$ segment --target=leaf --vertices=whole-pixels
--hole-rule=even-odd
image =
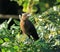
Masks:
[[[3,39],[7,42],[10,41],[9,38],[5,38]]]
[[[14,21],[16,25],[20,25],[20,21],[14,19],[13,21]]]
[[[23,1],[24,0],[19,0],[16,2],[20,5],[22,5]]]
[[[29,4],[30,3],[26,2],[23,4],[23,10],[24,12],[28,12],[28,8]]]
[[[5,49],[2,49],[2,52],[5,52]]]
[[[11,50],[7,50],[6,52],[11,52]]]
[[[1,38],[0,40],[0,44],[4,42]]]
[[[35,5],[39,4],[39,0],[35,0],[33,1]]]
[[[13,46],[15,47],[13,48],[18,50],[20,48],[17,46]]]
[[[57,0],[57,2],[60,2],[60,0]]]
[[[36,12],[37,11],[37,7],[34,6],[32,9],[32,12]]]

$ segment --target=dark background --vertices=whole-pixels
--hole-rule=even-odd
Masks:
[[[0,0],[0,14],[6,14],[17,15],[21,13],[22,13],[22,7],[17,4],[17,2],[12,1],[12,2],[9,0]]]
[[[0,0],[0,14],[3,14],[6,15],[4,14],[9,15],[17,15],[22,13],[22,6],[19,6],[17,3],[17,2],[12,1],[12,2],[9,0]],[[0,24],[6,20],[9,20],[6,18],[0,18]],[[10,26],[14,23],[13,18],[10,23],[8,28],[10,28]],[[18,18],[17,20],[19,20]]]

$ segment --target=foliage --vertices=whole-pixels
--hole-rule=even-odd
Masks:
[[[60,52],[60,8],[59,10],[60,6],[54,6],[54,7],[49,9],[40,15],[41,14],[33,15],[28,19],[32,21],[32,22],[35,26],[37,30],[38,34],[40,38],[39,40],[35,41],[32,40],[34,39],[30,39],[26,36],[28,35],[25,35],[21,34],[20,26],[19,25],[19,21],[18,21],[14,19],[15,24],[13,24],[10,28],[9,30],[8,27],[9,24],[7,22],[10,20],[6,21],[5,21],[1,24],[0,25],[0,51],[3,52]]]
[[[41,13],[45,11],[51,7],[55,5],[60,2],[60,0],[12,0],[10,1],[14,1],[18,3],[20,7],[21,5],[23,7],[22,11],[23,9],[23,12],[36,13]]]

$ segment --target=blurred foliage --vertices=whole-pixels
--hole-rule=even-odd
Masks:
[[[4,21],[1,25],[0,23],[0,51],[3,52],[60,52],[60,5],[56,6],[54,6],[55,4],[60,2],[60,0],[12,0],[10,1],[15,1],[20,5],[18,6],[23,6],[23,10],[22,8],[23,12],[36,13],[37,13],[39,14],[33,14],[29,19],[35,26],[35,27],[40,38],[40,39],[34,42],[33,40],[28,38],[27,35],[25,35],[21,34],[21,30],[19,25],[19,21],[14,19],[15,24],[13,24],[10,28],[9,30],[8,27],[9,23],[7,23],[11,20],[9,19],[8,21]],[[41,16],[39,13],[42,13]],[[52,7],[53,6],[55,7]]]
[[[19,21],[14,19],[14,23],[15,22],[10,28],[9,30],[8,27],[9,24],[7,23],[11,20],[9,19],[8,21],[4,21],[1,25],[0,23],[0,52],[60,52],[60,4],[59,6],[55,6],[42,13],[41,15],[39,14],[32,15],[29,19],[31,22],[32,20],[33,25],[34,24],[40,38],[38,39],[40,40],[34,41],[33,40],[28,38],[27,35],[25,35],[21,34],[21,30],[19,25]]]
[[[60,4],[60,0],[12,0],[10,1],[14,1],[18,3],[20,7],[21,5],[23,7],[22,11],[23,9],[23,12],[36,13],[41,13],[45,11],[51,7],[58,4],[59,2]]]

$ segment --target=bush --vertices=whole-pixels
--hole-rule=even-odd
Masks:
[[[31,16],[31,17],[28,19],[32,21],[32,22],[35,26],[37,30],[39,37],[40,37],[39,40],[35,41],[35,42],[27,37],[27,35],[22,36],[24,35],[22,34],[21,33],[20,26],[19,25],[19,21],[15,20],[14,19],[15,24],[14,24],[10,27],[10,31],[8,28],[8,24],[9,25],[7,22],[9,21],[5,21],[1,24],[0,25],[0,48],[1,52],[59,52],[60,50],[59,51],[60,47],[60,14],[59,10],[56,10],[53,8],[55,7],[51,8],[45,12],[40,15],[41,14],[36,14]],[[58,5],[57,8],[58,9]]]

